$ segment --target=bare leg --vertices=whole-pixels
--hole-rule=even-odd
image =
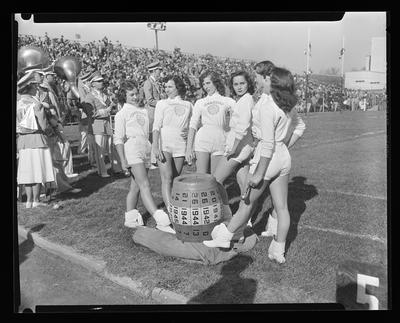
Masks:
[[[174,178],[180,175],[182,171],[185,158],[184,156],[180,157],[173,157],[174,165],[172,166],[176,166],[173,168],[174,174]]]
[[[236,174],[236,179],[241,191],[241,195],[243,195],[245,191],[249,172],[250,165],[246,164],[241,167],[238,170]]]
[[[131,183],[130,188],[128,194],[126,198],[126,202],[127,210],[128,211],[135,209],[136,209],[138,202],[140,191],[139,187],[135,180],[131,177]]]
[[[41,185],[42,184],[38,183],[32,186],[33,196],[33,202],[38,202],[39,200]]]
[[[288,195],[288,187],[289,175],[288,175],[278,177],[271,182],[270,187],[271,196],[273,201],[274,208],[277,214],[278,218],[278,224],[276,242],[285,242],[287,234],[289,229],[290,223],[290,217],[288,209],[287,201]]]
[[[223,156],[224,155],[211,155],[211,174],[214,175],[216,169],[219,163],[219,162]]]
[[[148,212],[153,215],[157,209],[156,204],[151,193],[151,189],[147,173],[149,171],[145,167],[143,163],[131,165],[131,169],[134,176],[136,182],[139,187],[140,191],[140,195],[143,203]]]
[[[262,194],[267,186],[268,186],[269,182],[264,180],[262,186],[259,188],[252,188],[250,192],[249,200],[249,204],[245,204],[242,200],[239,205],[239,208],[228,225],[227,227],[229,231],[233,233],[245,224],[249,219],[254,204]]]
[[[25,184],[25,189],[27,198],[27,202],[33,202],[33,186],[36,184]]]
[[[218,163],[214,172],[213,171],[214,176],[219,183],[223,184],[226,179],[230,176],[239,165],[240,164],[236,161],[232,159],[228,160],[225,156],[221,156],[221,157]]]
[[[172,184],[173,178],[173,164],[172,157],[171,153],[163,151],[164,156],[165,158],[164,162],[157,161],[160,172],[161,178],[161,190],[163,199],[165,206],[169,207],[168,206],[171,199]]]
[[[206,152],[200,152],[196,151],[196,172],[199,173],[205,173],[205,174],[209,173],[210,154]]]

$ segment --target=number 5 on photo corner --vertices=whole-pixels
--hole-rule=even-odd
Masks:
[[[353,310],[383,310],[388,309],[387,294],[387,269],[382,266],[379,266],[374,264],[351,261],[348,261],[340,265],[336,273],[336,302],[341,303],[346,309]]]

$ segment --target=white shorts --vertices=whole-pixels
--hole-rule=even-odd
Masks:
[[[291,157],[286,145],[282,143],[278,143],[276,146],[264,177],[264,180],[270,180],[273,178],[280,176],[284,176],[289,174],[291,169]],[[255,172],[258,162],[260,158],[260,142],[256,147],[253,159],[250,162],[250,166],[249,173],[252,174]]]
[[[141,163],[145,163],[144,164],[146,168],[150,168],[151,164],[151,145],[147,137],[136,136],[138,137],[132,137],[127,140],[124,145],[124,149],[126,160],[127,158],[128,165],[132,165]]]
[[[237,161],[235,162],[241,163],[247,159],[251,156],[255,148],[254,145],[253,137],[252,137],[251,133],[247,133],[242,139],[239,144],[236,150],[237,152],[231,159]],[[225,150],[229,152],[234,143],[236,136],[235,132],[234,131],[230,131],[227,135],[226,143],[225,146]]]
[[[172,128],[162,127],[161,129],[160,136],[161,150],[170,153],[174,157],[181,157],[185,156],[186,150],[186,141],[181,135],[181,130],[177,128]]]
[[[215,156],[224,154],[226,136],[225,132],[222,128],[215,126],[211,126],[205,125],[200,128],[196,134],[194,146],[194,151],[205,152],[209,153]]]

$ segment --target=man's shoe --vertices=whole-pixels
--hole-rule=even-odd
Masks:
[[[32,208],[38,207],[41,206],[48,206],[48,205],[47,203],[37,202],[33,202],[32,204]]]

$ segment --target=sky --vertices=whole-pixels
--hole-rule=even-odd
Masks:
[[[386,37],[386,12],[346,12],[342,20],[330,22],[268,22],[264,21],[210,22],[166,22],[167,30],[158,32],[158,45],[159,49],[171,51],[176,47],[180,48],[182,52],[200,54],[208,53],[218,56],[248,59],[257,61],[269,60],[296,73],[303,73],[306,69],[306,56],[304,52],[307,47],[309,29],[311,46],[310,69],[315,73],[320,73],[332,67],[342,70],[339,54],[344,39],[345,54],[344,59],[344,72],[363,68],[365,64],[365,57],[370,54],[372,37]],[[24,21],[17,13],[14,18],[18,23],[18,34],[25,34],[39,36],[44,36],[46,31],[51,38],[63,36],[67,39],[76,39],[74,35],[79,34],[82,41],[98,41],[105,36],[114,43],[118,41],[127,46],[155,48],[155,32],[147,28],[147,24],[143,22],[137,23],[34,23],[33,18]]]

